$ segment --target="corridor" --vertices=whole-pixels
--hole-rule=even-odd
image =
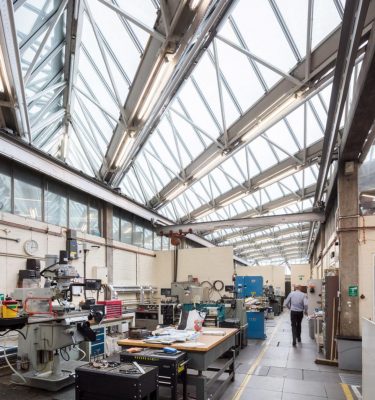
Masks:
[[[302,343],[298,343],[296,347],[292,347],[291,329],[290,325],[289,312],[285,311],[281,316],[267,322],[267,339],[263,341],[249,340],[247,348],[243,349],[238,357],[236,380],[225,392],[222,399],[229,400],[323,400],[337,400],[346,399],[355,400],[360,398],[361,374],[340,370],[336,367],[319,365],[314,362],[317,354],[316,343],[309,336],[307,319],[303,318],[302,329]]]

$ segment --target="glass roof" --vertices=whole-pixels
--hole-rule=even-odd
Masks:
[[[345,0],[239,0],[224,13],[226,17],[215,26],[216,35],[207,42],[206,25],[220,1],[209,1],[207,16],[188,37],[189,30],[180,34],[180,43],[171,42],[171,29],[177,29],[158,0],[77,0],[75,8],[69,1],[27,0],[14,3],[17,35],[31,127],[32,144],[84,173],[120,188],[126,196],[156,211],[173,222],[205,222],[237,218],[296,213],[312,210],[319,171],[317,162],[321,153],[331,93],[332,66],[319,64],[314,71],[306,62],[341,24]],[[289,262],[305,260],[310,224],[302,222],[258,229],[234,228],[200,233],[207,239],[218,245],[232,245],[236,255],[253,262]],[[156,73],[164,67],[177,66],[163,83]],[[284,85],[286,91],[275,98],[279,86]],[[352,83],[352,91],[360,66],[360,59]],[[306,66],[302,75],[297,69],[303,62]],[[125,150],[127,141],[133,143],[133,147]],[[188,1],[191,15],[195,10]],[[319,67],[326,72],[318,76]],[[202,47],[194,53],[201,40]],[[138,111],[145,106],[148,112]],[[160,97],[164,103],[156,101]]]

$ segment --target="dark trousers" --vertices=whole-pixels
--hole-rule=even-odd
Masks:
[[[301,324],[303,317],[303,311],[292,311],[290,312],[292,331],[293,339],[293,343],[295,343],[296,339],[300,339],[301,337]]]

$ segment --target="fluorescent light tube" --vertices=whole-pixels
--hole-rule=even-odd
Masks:
[[[362,197],[367,197],[368,198],[375,199],[375,195],[367,194],[361,194]]]
[[[224,207],[233,203],[245,197],[247,194],[246,192],[242,192],[232,197],[225,200],[221,203],[218,205]]]
[[[199,169],[193,176],[194,179],[198,180],[204,176],[208,173],[218,165],[225,159],[225,156],[221,154],[219,154],[211,160],[208,163],[201,167]]]
[[[289,98],[278,107],[263,118],[259,118],[258,122],[244,135],[242,137],[242,141],[248,141],[253,139],[259,134],[266,130],[283,118],[288,114],[283,112],[290,108],[290,111],[292,111],[292,106],[293,106],[301,101],[300,96],[293,96]]]
[[[165,86],[165,85],[170,77],[174,67],[174,62],[171,60],[167,60],[164,58],[160,67],[153,79],[149,88],[148,88],[144,98],[141,103],[139,109],[137,113],[137,119],[141,121],[146,120],[150,113],[153,105],[155,104]]]
[[[187,189],[187,185],[183,184],[182,185],[177,187],[174,189],[169,193],[168,193],[165,198],[167,202],[177,197]]]
[[[292,168],[287,170],[273,177],[274,178],[266,179],[265,181],[255,185],[256,186],[260,188],[264,188],[273,184],[280,181],[281,180],[292,175],[297,172],[298,172],[298,168],[294,167]]]
[[[119,151],[116,159],[115,166],[117,168],[122,165],[129,153],[132,147],[134,141],[134,137],[131,137],[128,133],[127,135],[120,150]]]

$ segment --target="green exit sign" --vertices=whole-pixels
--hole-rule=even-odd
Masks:
[[[349,286],[348,291],[349,298],[350,297],[358,297],[358,285],[352,285],[354,286]]]

